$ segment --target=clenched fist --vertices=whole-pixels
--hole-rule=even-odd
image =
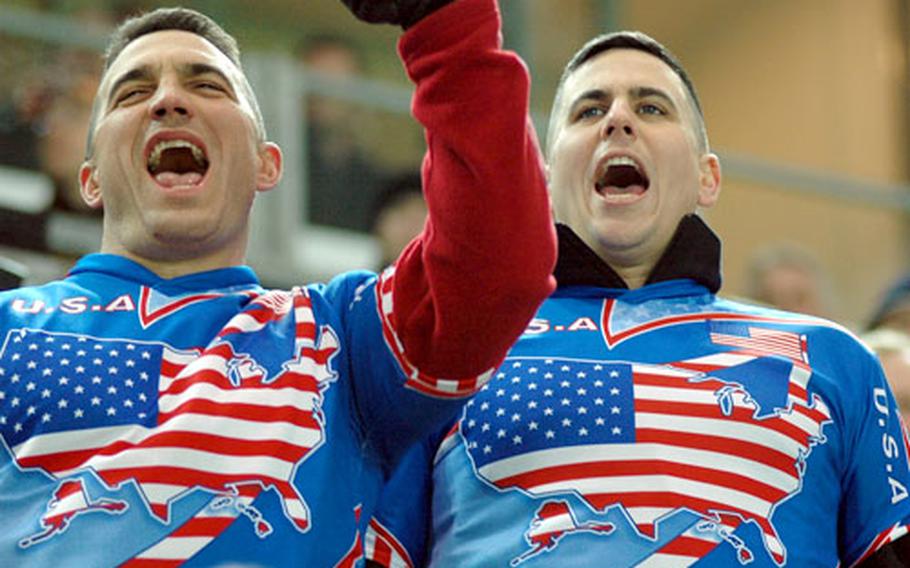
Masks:
[[[372,23],[387,23],[401,26],[402,28],[407,29],[432,12],[454,0],[341,0],[358,19]]]

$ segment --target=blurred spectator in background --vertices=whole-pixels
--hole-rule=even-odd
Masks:
[[[78,171],[82,162],[88,123],[99,74],[99,56],[95,51],[61,48],[55,52],[53,58],[38,70],[26,75],[21,84],[0,113],[0,163],[3,167],[0,179],[0,244],[35,250],[49,250],[47,229],[51,213],[59,210],[89,214],[79,194]]]
[[[35,69],[24,66],[20,80],[0,110],[0,244],[22,248],[42,250],[46,249],[46,232],[47,220],[54,198],[53,186],[49,178],[40,173],[41,165],[39,141],[46,133],[46,117],[58,90],[57,85],[51,80],[54,74],[50,67]]]
[[[779,309],[829,318],[833,317],[831,313],[833,291],[830,280],[815,256],[803,247],[791,242],[781,242],[758,249],[753,255],[749,263],[747,284],[749,297],[755,300]]]
[[[898,330],[910,336],[910,272],[897,279],[886,291],[874,311],[867,326],[867,330],[886,329]]]
[[[35,76],[24,76],[16,88],[0,105],[0,164],[25,169],[38,169],[37,138],[43,126],[42,118],[49,103],[51,93],[42,79]]]
[[[419,172],[406,172],[393,177],[384,185],[374,204],[372,232],[380,248],[381,260],[377,270],[381,270],[392,263],[409,242],[422,230],[427,216],[427,208],[421,189],[421,178]]]
[[[40,170],[51,178],[55,189],[54,209],[96,215],[100,215],[100,211],[88,208],[80,196],[78,173],[84,157],[84,150],[93,100],[98,84],[100,58],[96,52],[66,51],[61,52],[56,74],[62,78],[54,93],[44,114],[44,126],[37,145]]]
[[[312,94],[306,98],[307,130],[308,197],[308,215],[311,223],[365,232],[369,232],[371,227],[371,204],[378,193],[382,176],[381,169],[371,160],[360,143],[357,131],[362,124],[353,118],[365,112],[348,102]],[[343,37],[328,35],[307,37],[298,47],[297,54],[306,71],[316,74],[322,79],[338,81],[362,76],[364,71],[363,56],[355,44]]]
[[[910,423],[910,334],[895,329],[881,328],[865,334],[862,338],[867,345],[878,355],[905,421]]]

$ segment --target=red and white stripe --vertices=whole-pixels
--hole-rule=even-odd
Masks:
[[[413,568],[414,565],[406,549],[398,539],[387,528],[374,518],[370,521],[364,542],[366,559],[374,561],[386,568]]]
[[[431,376],[422,372],[408,360],[404,347],[397,334],[393,306],[394,266],[386,269],[380,276],[376,288],[376,299],[385,341],[406,377],[406,386],[427,395],[442,398],[463,398],[474,394],[491,379],[495,368],[490,369],[476,376],[462,379],[449,379]]]
[[[316,347],[315,342],[317,335],[317,331],[316,320],[311,299],[305,288],[293,288],[294,298],[295,338],[295,352],[300,353],[303,348],[311,349]],[[330,331],[327,327],[323,331]]]
[[[545,542],[552,538],[557,538],[566,533],[576,531],[580,528],[569,507],[565,501],[552,501],[546,503],[538,510],[537,515],[526,535],[530,542]]]
[[[295,318],[297,353],[302,344],[313,347],[313,340],[316,336],[316,323],[311,300],[306,289],[297,287],[290,291],[273,290],[259,296],[255,299],[241,312],[232,317],[219,333],[217,337],[224,337],[238,333],[249,333],[259,331],[270,323],[284,318],[293,309]]]
[[[638,564],[636,568],[683,568],[691,566],[697,561],[705,556],[724,541],[716,532],[705,532],[696,530],[695,525]]]
[[[58,526],[77,513],[87,510],[90,506],[81,480],[69,480],[63,482],[59,488],[54,492],[54,499],[51,504],[48,511],[42,518],[41,523],[46,526]]]
[[[223,327],[217,336],[222,337],[235,333],[245,333],[257,331],[265,327],[268,323],[279,320],[288,314],[294,301],[294,295],[287,291],[273,290],[259,296],[247,305],[244,310],[238,313]]]
[[[207,506],[163,539],[123,564],[120,568],[166,568],[178,566],[199,552],[234,522],[240,514],[238,507],[213,508],[212,505],[219,501],[222,497],[214,497]],[[259,491],[258,488],[251,496],[237,496],[236,500],[243,505],[250,505]]]

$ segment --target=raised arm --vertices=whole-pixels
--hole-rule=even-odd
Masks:
[[[411,26],[401,39],[398,47],[408,73],[416,85],[412,114],[424,125],[428,147],[423,166],[423,183],[430,214],[423,233],[402,253],[391,276],[387,273],[382,284],[387,293],[386,325],[397,339],[398,355],[410,376],[409,386],[440,396],[465,396],[477,389],[476,377],[497,365],[555,284],[550,274],[555,261],[555,241],[541,155],[528,115],[529,79],[525,66],[515,54],[501,50],[500,20],[495,0],[457,0],[453,2],[400,2],[420,6],[446,4]]]

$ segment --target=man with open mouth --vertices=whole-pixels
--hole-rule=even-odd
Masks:
[[[208,17],[187,9],[160,9],[126,22],[113,34],[96,100],[80,183],[85,203],[104,209],[102,252],[79,259],[65,280],[0,294],[0,566],[129,566],[216,565],[345,567],[361,565],[364,531],[385,477],[413,441],[452,419],[467,398],[483,386],[554,285],[555,240],[542,162],[527,116],[529,80],[521,60],[500,48],[498,10],[495,0],[375,0],[346,2],[358,17],[406,26],[399,47],[407,70],[417,86],[413,110],[427,131],[428,155],[423,174],[429,217],[424,230],[382,275],[360,272],[288,291],[263,289],[245,261],[250,209],[257,194],[275,187],[282,174],[282,154],[267,138],[256,99],[243,72],[235,40]],[[484,111],[505,101],[510,109],[491,120]]]
[[[729,301],[715,296],[720,286],[720,241],[695,212],[717,202],[721,178],[719,160],[711,151],[694,86],[678,61],[660,43],[638,32],[621,32],[593,38],[567,64],[553,103],[547,136],[548,176],[558,227],[557,288],[490,381],[466,406],[460,419],[408,455],[388,486],[368,537],[368,558],[378,566],[489,567],[677,567],[786,566],[910,566],[910,471],[907,442],[895,401],[877,361],[847,330],[822,319]]]

